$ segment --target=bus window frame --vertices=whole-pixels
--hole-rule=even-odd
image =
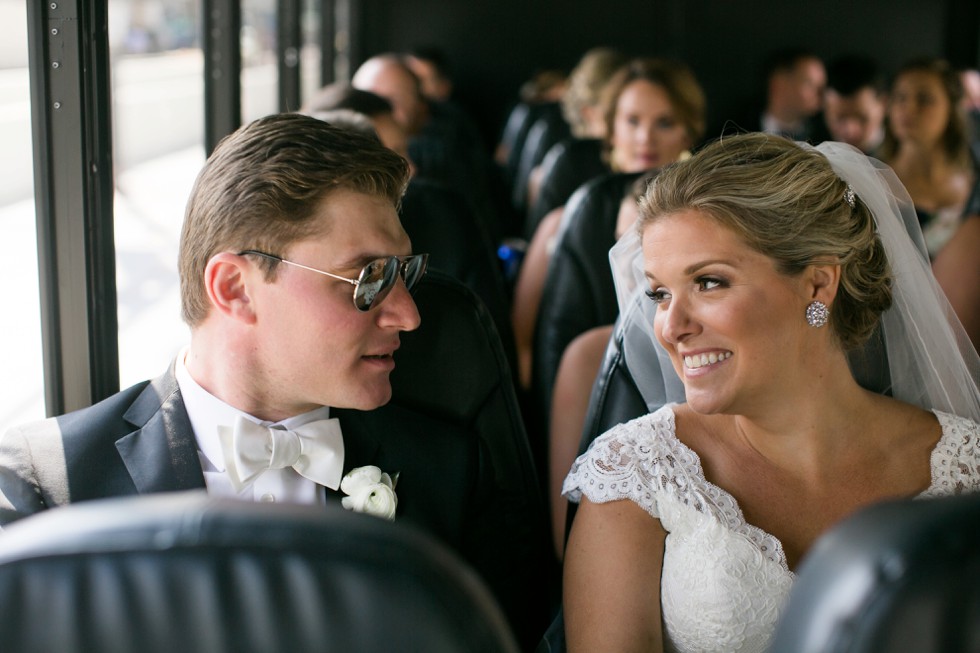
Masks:
[[[51,415],[82,408],[118,390],[119,382],[113,205],[112,145],[108,37],[108,3],[79,0],[59,0],[48,2],[28,2],[29,56],[35,198],[46,414]]]
[[[205,128],[205,151],[208,156],[223,137],[235,131],[241,124],[241,72],[242,62],[240,38],[241,24],[241,0],[204,0],[201,38],[204,58]]]

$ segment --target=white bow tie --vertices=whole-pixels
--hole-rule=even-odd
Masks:
[[[335,490],[340,486],[344,455],[344,445],[338,418],[313,421],[292,430],[265,427],[242,416],[237,416],[235,427],[219,426],[219,435],[227,472],[235,490],[240,491],[267,470],[291,467],[303,477]]]

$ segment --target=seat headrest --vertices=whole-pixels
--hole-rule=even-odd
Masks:
[[[771,649],[773,653],[813,653],[832,650],[842,653],[881,653],[902,650],[930,653],[945,651],[975,651],[980,645],[980,494],[954,497],[890,501],[861,510],[822,536],[803,560],[799,573],[776,631]]]
[[[338,506],[295,506],[212,499],[200,491],[92,501],[56,508],[12,524],[0,538],[0,595],[4,596],[0,635],[5,653],[35,651],[133,653],[164,651],[227,653],[423,650],[428,651],[515,651],[516,647],[501,612],[475,574],[439,542],[409,526],[343,510]]]

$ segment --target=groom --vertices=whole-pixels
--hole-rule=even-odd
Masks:
[[[206,488],[208,494],[257,501],[323,504],[357,492],[343,480],[353,469],[371,465],[397,476],[395,523],[413,523],[444,540],[473,565],[491,586],[501,586],[497,574],[533,575],[527,559],[509,559],[508,526],[480,522],[488,503],[475,438],[455,437],[418,416],[395,429],[378,429],[371,412],[391,399],[390,375],[401,332],[417,329],[421,319],[409,290],[425,272],[426,255],[411,255],[411,246],[395,212],[409,177],[406,161],[373,139],[296,113],[258,119],[224,139],[204,165],[189,199],[181,235],[179,262],[182,314],[192,333],[189,345],[162,376],[129,388],[89,408],[9,430],[0,437],[0,526],[58,505],[106,497]],[[498,595],[517,632],[523,608]],[[362,508],[364,497],[351,497]]]

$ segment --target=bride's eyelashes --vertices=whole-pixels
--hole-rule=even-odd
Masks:
[[[699,291],[705,292],[721,288],[726,288],[730,285],[725,279],[715,276],[704,275],[693,279]],[[655,304],[660,305],[669,299],[670,293],[666,288],[662,287],[645,291],[646,296]]]
[[[669,293],[662,287],[654,290],[652,289],[645,292],[646,295],[654,304],[659,305],[663,303],[669,297]]]

